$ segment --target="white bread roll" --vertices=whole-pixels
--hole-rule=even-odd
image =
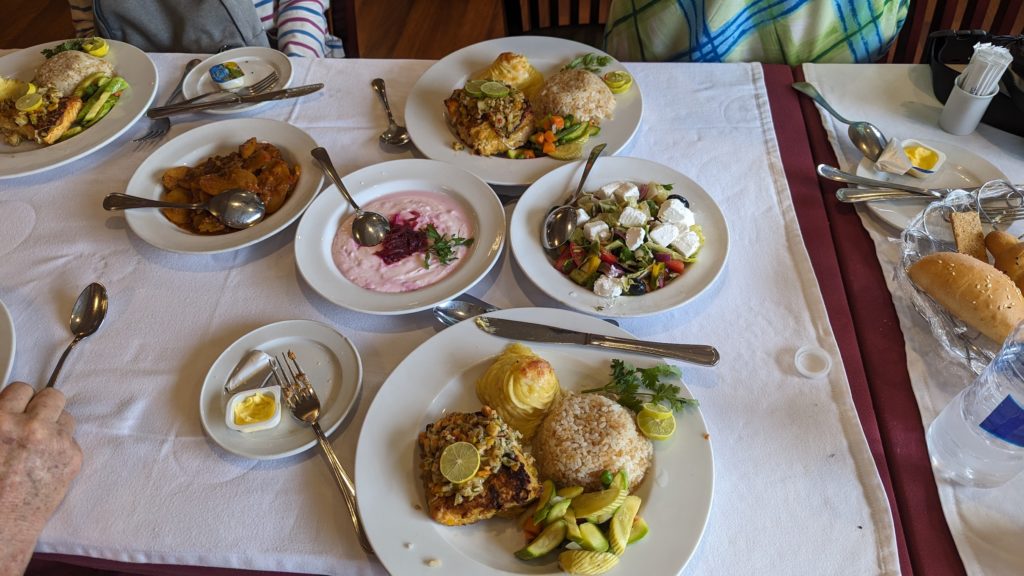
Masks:
[[[956,317],[994,341],[1001,344],[1017,324],[1024,319],[1024,296],[1010,278],[991,265],[968,255],[950,252],[941,252],[926,256],[910,267],[908,271],[910,278],[915,284]]]
[[[1024,243],[1019,242],[1016,236],[1002,231],[992,231],[985,237],[985,245],[994,257],[994,266],[1006,274],[1019,288],[1024,286]]]

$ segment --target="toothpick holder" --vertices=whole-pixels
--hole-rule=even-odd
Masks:
[[[966,135],[974,132],[981,120],[998,89],[986,96],[973,95],[962,89],[960,85],[962,76],[956,78],[956,80],[940,116],[939,125],[946,132],[957,135]]]

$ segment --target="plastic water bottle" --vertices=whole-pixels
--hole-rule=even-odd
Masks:
[[[984,488],[1002,485],[1024,470],[1024,321],[1015,328],[996,357],[979,377],[956,396],[943,410],[927,430],[927,441],[932,463],[941,476],[961,484]]]

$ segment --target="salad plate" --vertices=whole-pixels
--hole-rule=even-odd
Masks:
[[[25,142],[15,148],[0,142],[0,179],[10,178],[39,173],[64,165],[98,150],[120,136],[142,116],[152,103],[157,90],[158,74],[155,65],[145,53],[130,44],[108,39],[109,53],[103,58],[113,65],[115,74],[124,78],[129,85],[116,104],[103,119],[74,137],[48,146],[42,146],[32,142]],[[32,79],[36,70],[46,60],[41,50],[58,45],[58,40],[31,47],[0,57],[0,76],[28,81]]]
[[[245,79],[243,86],[249,86],[258,82],[273,72],[277,73],[279,77],[277,81],[268,91],[286,89],[291,83],[293,72],[290,60],[280,51],[263,47],[241,47],[216,54],[205,59],[187,74],[182,85],[182,94],[186,99],[219,89],[208,72],[213,66],[227,62],[234,62],[242,69]],[[261,102],[206,109],[201,112],[219,115],[234,114],[251,110],[266,106],[270,102]]]
[[[253,227],[219,235],[202,235],[189,232],[169,221],[159,209],[143,209],[125,210],[124,215],[130,229],[149,244],[168,251],[195,254],[210,254],[240,249],[270,237],[283,229],[300,216],[317,194],[323,181],[322,171],[314,164],[309,152],[318,145],[308,134],[293,125],[276,120],[253,118],[241,118],[211,123],[195,128],[176,137],[163,145],[149,156],[138,168],[129,182],[125,194],[152,199],[162,199],[164,191],[160,178],[167,169],[177,166],[195,166],[207,158],[236,151],[240,144],[251,138],[271,143],[281,150],[282,157],[291,164],[298,164],[301,172],[297,185],[281,208]]]
[[[566,306],[585,313],[609,317],[631,317],[657,314],[686,304],[712,285],[723,269],[729,252],[729,231],[723,214],[710,194],[688,177],[669,167],[647,160],[625,157],[607,157],[595,163],[583,191],[592,191],[614,182],[625,181],[643,184],[653,182],[673,185],[671,192],[687,199],[706,240],[692,263],[687,265],[682,273],[663,287],[638,296],[621,295],[615,298],[605,298],[576,283],[555,268],[553,262],[540,243],[540,235],[545,216],[552,207],[562,204],[578,184],[583,162],[569,163],[547,174],[527,189],[517,204],[510,222],[510,247],[516,261],[529,278],[545,293]]]
[[[548,172],[566,163],[549,157],[516,160],[500,157],[482,157],[467,150],[455,150],[452,143],[457,140],[444,119],[444,101],[455,89],[463,87],[471,75],[487,67],[504,51],[525,55],[537,70],[546,77],[560,69],[576,57],[592,53],[607,55],[588,45],[552,37],[516,36],[485,41],[459,50],[438,61],[421,76],[410,93],[405,107],[405,121],[414,144],[428,158],[449,163],[469,171],[490,183],[501,185],[529,185]],[[614,155],[624,149],[639,128],[643,110],[643,102],[640,86],[635,83],[626,93],[617,95],[613,118],[602,123],[600,133],[588,140],[588,147],[606,142],[608,155]],[[624,70],[623,64],[613,61],[601,71]]]
[[[483,180],[464,170],[437,161],[421,159],[405,159],[381,163],[366,167],[344,177],[346,187],[361,207],[381,197],[404,192],[423,192],[443,195],[461,205],[468,217],[473,239],[466,254],[451,264],[458,268],[437,282],[416,290],[401,292],[379,292],[358,286],[343,275],[335,263],[332,251],[333,242],[343,221],[352,213],[352,209],[333,184],[319,196],[301,220],[295,237],[295,255],[299,271],[313,289],[334,304],[364,313],[387,315],[408,313],[426,309],[448,300],[475,285],[493,266],[503,250],[505,237],[505,217],[503,209],[492,189]]]
[[[857,167],[856,174],[860,176],[924,188],[948,188],[977,187],[989,181],[1007,179],[1006,175],[986,159],[971,151],[950,143],[925,140],[920,141],[926,145],[946,153],[947,159],[936,173],[924,180],[908,175],[898,175],[881,172],[876,170],[873,162],[864,158]],[[884,200],[866,203],[869,210],[886,223],[901,230],[905,229],[922,211],[926,205],[919,201]]]
[[[354,345],[330,326],[309,320],[289,320],[263,326],[239,338],[218,357],[207,373],[200,392],[199,410],[203,428],[210,439],[229,452],[252,459],[273,459],[287,457],[304,451],[316,445],[316,437],[309,426],[296,420],[288,413],[283,413],[279,424],[272,429],[248,433],[229,429],[225,420],[225,411],[231,396],[224,391],[224,386],[234,369],[250,350],[258,349],[276,357],[290,350],[295,352],[300,363],[321,401],[320,423],[326,435],[334,432],[356,404],[361,387],[362,373],[361,359]]]
[[[466,526],[448,527],[435,522],[429,516],[418,469],[417,436],[431,422],[451,411],[475,411],[481,408],[475,393],[475,381],[510,341],[482,333],[473,322],[461,322],[435,335],[407,356],[382,385],[367,413],[359,438],[355,468],[364,528],[380,560],[391,574],[561,574],[553,555],[530,562],[519,561],[512,553],[525,544],[515,519],[495,518]],[[671,439],[655,443],[653,465],[636,492],[644,501],[640,512],[651,528],[649,534],[623,555],[615,574],[680,574],[699,544],[710,511],[714,482],[713,454],[704,419],[697,407],[677,413],[677,429]],[[619,358],[643,368],[658,363],[650,358],[583,347],[536,344],[530,347],[551,364],[563,389],[578,390],[608,379],[610,360]],[[614,336],[631,337],[627,332],[598,319],[570,311],[536,308],[496,311],[495,317],[534,322]],[[682,395],[691,396],[683,385]]]
[[[16,349],[15,331],[13,321],[9,311],[1,300],[0,303],[0,388],[6,385],[12,369],[14,361]]]

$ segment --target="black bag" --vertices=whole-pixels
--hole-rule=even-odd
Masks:
[[[987,42],[1007,47],[1015,58],[1003,77],[1001,83],[1010,95],[996,93],[982,120],[986,124],[1020,136],[1024,136],[1024,36],[994,36],[983,30],[942,30],[930,33],[926,49],[932,74],[933,91],[936,98],[945,103],[960,72],[949,65],[966,65],[972,56],[974,45],[980,42]]]
[[[258,17],[252,0],[94,0],[94,16],[98,34],[103,37],[126,42],[148,52],[169,52],[214,53],[227,49],[245,46],[258,46],[269,47],[269,41]]]

